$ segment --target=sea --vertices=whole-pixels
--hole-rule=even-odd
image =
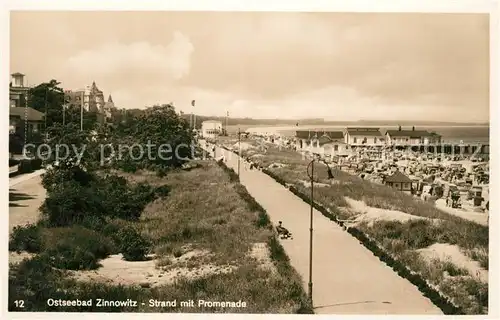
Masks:
[[[442,136],[442,143],[448,143],[453,144],[457,143],[472,144],[489,144],[490,140],[490,126],[416,126],[414,130],[426,130],[430,132],[436,132]],[[259,132],[263,133],[265,132],[270,133],[274,132],[284,136],[294,136],[297,130],[342,131],[347,127],[345,126],[272,126],[252,127],[247,129],[246,131],[255,133]],[[365,127],[375,127],[380,128],[381,133],[384,134],[388,130],[397,130],[397,127],[393,126],[362,126]],[[408,130],[405,126],[403,129]]]

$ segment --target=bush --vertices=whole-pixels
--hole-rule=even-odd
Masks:
[[[137,185],[134,187],[129,187],[126,180],[122,177],[111,175],[100,181],[98,196],[101,200],[104,212],[111,217],[132,220],[138,220],[145,206],[156,198],[156,194],[154,189],[150,185],[142,183]],[[166,187],[157,191],[162,194],[167,192]]]
[[[81,186],[90,186],[91,183],[96,181],[96,177],[91,173],[85,170],[79,166],[67,166],[64,163],[59,166],[48,169],[43,176],[42,183],[43,187],[49,192],[53,191],[55,187],[59,185],[64,182],[74,182]]]
[[[49,193],[42,206],[41,210],[50,225],[56,227],[68,226],[68,225],[81,223],[84,219],[88,219],[91,216],[102,216],[106,214],[101,198],[91,188],[82,186],[74,181],[68,181],[55,186],[53,190]]]
[[[40,230],[38,226],[34,224],[30,224],[25,226],[18,226],[14,227],[12,234],[10,235],[9,246],[9,251],[14,251],[18,252],[25,251],[32,253],[37,253],[41,251],[42,245],[42,241],[41,234]]]
[[[161,168],[157,170],[156,173],[157,177],[158,177],[162,178],[166,176],[167,174],[166,170],[163,168]]]
[[[29,173],[33,172],[33,169],[31,160],[27,159],[22,159],[24,160],[21,160],[18,166],[18,169],[19,173],[23,174],[25,173]]]
[[[97,269],[99,266],[97,257],[94,254],[79,247],[75,247],[68,243],[61,243],[55,248],[48,249],[48,250],[43,252],[41,256],[42,259],[52,266],[59,269],[72,270],[90,270]]]
[[[142,261],[146,259],[146,255],[149,251],[150,247],[150,242],[145,239],[138,231],[131,227],[127,227],[122,229],[118,232],[117,237],[119,240],[119,245],[120,251],[123,255],[125,260],[130,261]]]
[[[119,169],[127,173],[133,173],[137,172],[138,168],[137,164],[132,161],[134,160],[128,160],[128,159],[121,162],[119,162],[118,165]]]
[[[162,186],[156,187],[154,192],[157,197],[163,197],[167,196],[170,192],[170,187],[166,185],[164,185]]]
[[[60,228],[48,229],[44,237],[44,245],[46,249],[41,256],[51,265],[59,269],[80,270],[88,270],[98,268],[98,260],[105,258],[116,251],[114,242],[109,238],[102,235],[97,232],[78,226],[70,228]]]
[[[8,287],[9,293],[9,311],[31,311],[38,310],[55,311],[56,307],[48,307],[46,302],[49,298],[56,299],[64,299],[66,295],[63,291],[57,289],[59,280],[63,276],[61,272],[53,269],[42,257],[34,257],[36,258],[23,260],[19,265],[12,266],[9,272],[9,283]],[[13,303],[17,300],[23,300],[25,304],[23,309],[21,309]]]

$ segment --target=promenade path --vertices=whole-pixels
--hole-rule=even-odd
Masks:
[[[398,275],[349,234],[336,224],[314,209],[313,264],[313,301],[316,314],[377,314],[437,315],[443,313],[411,283]],[[306,291],[309,274],[309,229],[310,207],[287,189],[259,170],[249,170],[242,159],[240,165],[240,180],[250,193],[267,211],[273,224],[282,221],[284,226],[293,234],[293,240],[280,240],[290,260],[291,264],[302,277]],[[216,148],[216,157],[224,155],[227,165],[237,171],[238,156],[221,148]]]
[[[39,217],[39,209],[46,197],[46,192],[41,183],[41,175],[45,170],[39,170],[32,173],[15,177],[9,179],[9,234],[15,226],[38,222]]]

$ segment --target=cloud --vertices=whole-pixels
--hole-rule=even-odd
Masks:
[[[107,43],[100,46],[94,49],[82,51],[68,59],[68,67],[73,74],[77,74],[83,77],[90,77],[104,79],[122,77],[122,79],[130,83],[134,81],[139,81],[145,84],[152,81],[178,80],[189,74],[191,67],[190,57],[194,50],[194,47],[189,38],[179,32],[175,32],[172,41],[167,45],[154,45],[148,42],[137,42],[126,44],[117,42]]]
[[[70,88],[78,88],[95,82],[107,94],[111,93],[116,103],[126,109],[174,101],[177,107],[190,109],[190,101],[196,98],[200,114],[223,115],[227,111],[238,117],[290,117],[366,118],[414,118],[471,120],[475,118],[487,119],[489,102],[489,19],[487,14],[351,13],[210,12],[111,12],[33,13],[23,12],[13,16],[11,32],[11,68],[27,74],[32,82],[41,82],[54,77]],[[38,41],[47,33],[51,35],[50,41]],[[33,57],[33,47],[38,54]],[[89,20],[92,24],[82,27]]]

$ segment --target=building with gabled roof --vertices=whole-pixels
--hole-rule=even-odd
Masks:
[[[396,130],[387,130],[385,134],[386,140],[387,145],[419,145],[436,144],[440,143],[441,136],[436,133],[425,131],[427,130],[415,130],[414,125],[411,130],[402,130],[401,126]]]
[[[385,185],[392,187],[400,191],[407,193],[411,193],[412,191],[412,186],[413,180],[412,180],[407,176],[403,173],[398,170],[396,170],[396,172],[390,176],[386,177],[384,181]]]
[[[344,133],[345,143],[352,146],[384,146],[385,140],[382,135],[379,128],[363,127],[347,127]]]

